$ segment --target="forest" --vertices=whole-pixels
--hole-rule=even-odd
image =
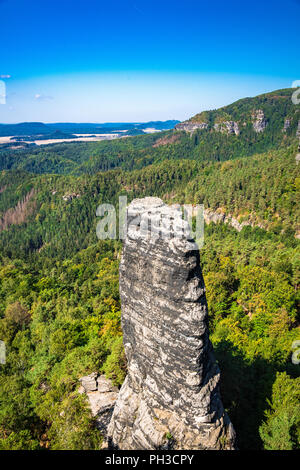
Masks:
[[[249,124],[239,136],[217,133],[208,129],[190,133],[174,131],[138,136],[107,142],[58,144],[37,149],[15,150],[0,149],[0,339],[6,343],[7,360],[0,368],[0,450],[30,449],[35,450],[91,450],[101,448],[102,437],[90,412],[86,399],[78,393],[79,378],[95,371],[104,373],[120,387],[126,375],[126,360],[122,346],[121,313],[118,285],[118,268],[122,246],[119,240],[98,241],[96,235],[96,209],[103,202],[118,205],[118,195],[127,195],[129,202],[136,197],[158,196],[168,203],[204,204],[205,208],[227,214],[252,223],[239,231],[224,223],[205,225],[205,242],[200,254],[208,304],[210,336],[221,371],[221,396],[237,433],[238,447],[243,450],[287,450],[300,448],[300,377],[293,344],[299,339],[299,279],[299,210],[300,168],[295,159],[299,142],[296,136],[296,119],[289,104],[290,95],[283,91],[236,103],[224,111],[236,120],[243,121],[257,107],[263,108],[270,124],[262,134],[256,134]],[[287,114],[293,123],[285,133],[282,129]]]

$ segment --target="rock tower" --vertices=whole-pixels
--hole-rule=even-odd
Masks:
[[[120,291],[122,306],[122,325],[124,336],[124,345],[128,363],[128,374],[120,390],[108,431],[110,445],[116,448],[129,450],[140,449],[233,449],[235,438],[233,427],[223,407],[219,391],[220,374],[208,333],[208,317],[204,283],[200,267],[199,250],[189,235],[187,222],[183,221],[180,209],[167,206],[158,198],[135,199],[128,208],[127,213],[129,224],[120,266]],[[149,227],[154,228],[149,237]]]

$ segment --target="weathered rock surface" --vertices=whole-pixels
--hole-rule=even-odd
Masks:
[[[235,135],[239,135],[240,132],[239,127],[237,122],[233,121],[222,121],[224,122],[214,124],[214,129],[222,133],[226,133],[230,135],[235,134]]]
[[[223,122],[215,124],[214,124],[213,128],[217,131],[222,133],[226,133],[229,135],[236,134],[234,135],[239,135],[240,132],[239,127],[237,122],[233,121],[223,121]],[[208,123],[202,122],[201,122],[184,121],[176,125],[175,128],[177,130],[189,132],[193,132],[198,129],[206,129],[209,127]]]
[[[239,232],[246,226],[265,228],[263,225],[256,222],[252,222],[248,220],[247,220],[241,222],[236,218],[230,215],[226,215],[225,213],[219,210],[214,211],[210,209],[205,209],[204,212],[204,219],[207,224],[212,223],[210,222],[217,223],[222,223],[227,224],[231,226],[237,230]]]
[[[286,118],[284,122],[284,124],[283,131],[285,132],[290,126],[292,121],[290,120],[292,119]]]
[[[112,385],[111,381],[103,375],[98,376],[98,373],[93,373],[80,379],[81,386],[78,392],[82,394],[85,393],[89,401],[92,416],[96,418],[97,426],[102,433],[104,437],[106,437],[107,427],[110,421],[118,394],[118,388]]]
[[[97,373],[93,373],[88,376],[81,377],[79,380],[80,381],[82,386],[86,392],[93,391],[97,390],[97,380],[96,382],[97,377]]]
[[[209,339],[207,309],[204,284],[199,261],[199,251],[186,232],[182,238],[182,227],[187,228],[187,223],[182,221],[180,209],[167,207],[159,198],[147,198],[133,201],[127,210],[129,223],[135,218],[139,220],[140,226],[129,226],[120,266],[120,291],[122,306],[122,322],[125,350],[128,362],[128,374],[120,391],[108,430],[109,439],[112,446],[126,450],[167,448],[182,449],[234,449],[235,434],[231,423],[224,410],[219,391],[220,372],[215,360],[212,346]],[[154,221],[163,220],[160,231],[169,238],[157,237],[146,237],[146,227]]]
[[[198,129],[206,129],[208,128],[208,124],[204,122],[198,122],[184,121],[186,122],[182,122],[176,125],[175,128],[177,130],[189,132],[193,132]]]
[[[297,166],[300,160],[300,139],[299,142],[298,151],[295,158],[296,160],[296,161]],[[300,124],[300,121],[299,122]]]
[[[263,110],[259,109],[254,112],[252,116],[253,120],[253,127],[256,133],[257,132],[258,133],[263,132],[266,127],[267,123]]]
[[[69,202],[73,200],[75,198],[79,198],[81,195],[77,193],[73,193],[69,194],[66,194],[61,198],[65,201]],[[51,194],[55,194],[54,192]]]

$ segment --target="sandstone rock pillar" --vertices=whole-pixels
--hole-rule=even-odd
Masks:
[[[159,449],[163,448],[186,449],[234,449],[235,434],[232,425],[224,410],[219,391],[220,374],[208,333],[208,316],[204,284],[199,262],[199,251],[187,233],[182,238],[182,227],[186,227],[179,209],[166,206],[158,197],[133,200],[128,209],[128,220],[139,219],[139,225],[129,227],[123,250],[120,268],[120,291],[122,306],[122,326],[124,334],[124,345],[128,363],[128,374],[120,391],[108,430],[110,444],[120,449]],[[146,229],[154,220],[162,220],[161,233],[150,237],[145,235]]]

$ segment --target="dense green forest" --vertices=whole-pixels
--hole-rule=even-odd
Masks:
[[[198,161],[224,161],[230,159],[245,157],[290,145],[295,141],[297,127],[300,120],[300,113],[299,106],[295,106],[291,100],[292,89],[281,90],[254,98],[247,98],[215,111],[205,112],[191,119],[209,121],[208,129],[197,130],[191,134],[172,130],[164,132],[120,139],[113,141],[91,142],[72,142],[53,144],[36,148],[32,147],[14,150],[0,146],[0,170],[9,169],[20,170],[37,173],[71,174],[75,175],[86,174],[92,175],[99,171],[105,171],[116,168],[127,170],[141,169],[146,166],[166,160],[183,159],[192,159]],[[229,135],[214,130],[212,126],[216,122],[221,122],[225,119],[231,119],[237,121],[240,127],[240,135]],[[252,113],[259,109],[263,110],[267,124],[264,132],[258,133],[253,129],[253,118]],[[289,126],[283,131],[286,119],[289,119]]]
[[[253,226],[246,226],[239,232],[229,225],[211,223],[205,226],[205,243],[200,252],[209,309],[210,334],[222,375],[222,399],[236,430],[239,449],[300,449],[300,390],[299,365],[292,363],[292,343],[299,338],[299,202],[300,168],[295,159],[298,144],[294,123],[286,132],[282,132],[284,118],[294,110],[288,103],[290,96],[284,91],[235,103],[225,111],[236,120],[242,120],[254,108],[261,107],[269,120],[269,129],[256,135],[249,125],[239,136],[226,135],[208,130],[200,130],[192,134],[174,131],[97,143],[72,143],[55,145],[36,150],[2,151],[0,157],[0,338],[7,346],[7,362],[0,366],[0,449],[100,449],[102,439],[83,396],[77,393],[80,377],[94,371],[102,371],[120,387],[126,374],[126,362],[123,351],[118,284],[118,267],[122,245],[119,240],[99,241],[96,236],[96,208],[103,202],[118,205],[118,195],[127,195],[129,203],[134,197],[158,196],[168,203],[199,203],[212,210],[219,210],[242,221],[250,221]]]

